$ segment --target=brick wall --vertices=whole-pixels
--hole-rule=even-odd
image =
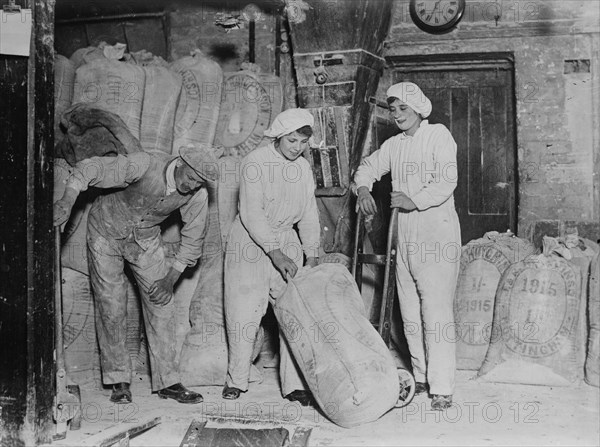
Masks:
[[[599,190],[600,119],[599,115],[600,71],[599,55],[600,43],[600,4],[598,0],[576,1],[516,1],[510,0],[482,1],[467,1],[467,8],[462,20],[454,31],[440,36],[430,35],[418,29],[411,21],[407,0],[397,0],[392,25],[385,47],[385,56],[469,53],[509,52],[514,54],[519,182],[519,233],[523,233],[538,220],[558,219],[587,222],[598,221],[600,217]],[[383,98],[391,80],[389,70],[379,84],[378,97]]]

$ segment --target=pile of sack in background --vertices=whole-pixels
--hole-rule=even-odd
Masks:
[[[74,163],[88,156],[115,153],[126,153],[138,150],[164,152],[176,155],[182,146],[221,146],[227,155],[219,160],[222,177],[218,183],[209,185],[209,218],[202,258],[195,269],[186,271],[176,290],[178,347],[181,351],[181,372],[187,385],[223,385],[228,361],[224,326],[222,278],[224,240],[236,214],[239,185],[238,159],[263,143],[262,133],[281,110],[283,94],[280,79],[274,75],[262,74],[252,65],[238,72],[224,74],[218,64],[197,50],[190,55],[170,63],[146,51],[127,53],[125,44],[101,45],[79,49],[69,58],[57,54],[55,58],[55,200],[62,196],[65,181]],[[78,200],[63,237],[62,263],[65,323],[72,335],[67,341],[66,357],[70,380],[80,385],[101,385],[95,332],[93,303],[89,285],[86,246],[86,218],[96,193],[93,188]],[[138,373],[146,377],[149,373],[138,294],[131,278],[128,296],[128,346]],[[163,235],[168,254],[173,255],[178,248],[181,223],[176,217],[164,224]],[[100,121],[92,113],[103,111]]]
[[[542,254],[537,254],[532,244],[509,233],[501,234],[492,232],[477,240],[469,242],[462,250],[460,274],[455,299],[455,316],[457,327],[457,368],[467,370],[476,370],[478,380],[496,382],[559,386],[578,385],[583,378],[590,385],[599,386],[600,297],[598,264],[599,246],[592,241],[579,237],[576,233],[557,238],[544,236]]]

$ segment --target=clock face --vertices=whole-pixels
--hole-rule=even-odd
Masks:
[[[416,25],[425,31],[433,33],[441,33],[450,31],[461,19],[465,8],[465,0],[411,0],[410,5],[410,15]]]

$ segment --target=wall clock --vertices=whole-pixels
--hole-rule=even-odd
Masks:
[[[409,11],[412,19],[416,26],[429,33],[438,34],[449,32],[454,28],[461,19],[465,10],[465,0],[410,0]]]

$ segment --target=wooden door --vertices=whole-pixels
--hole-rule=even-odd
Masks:
[[[512,61],[505,59],[454,62],[394,61],[393,82],[411,81],[419,85],[432,102],[433,110],[428,120],[432,123],[441,123],[447,126],[457,143],[458,184],[454,196],[460,223],[463,244],[480,237],[486,232],[495,230],[501,232],[509,230],[516,233],[516,180],[515,157],[516,149],[513,70]]]

